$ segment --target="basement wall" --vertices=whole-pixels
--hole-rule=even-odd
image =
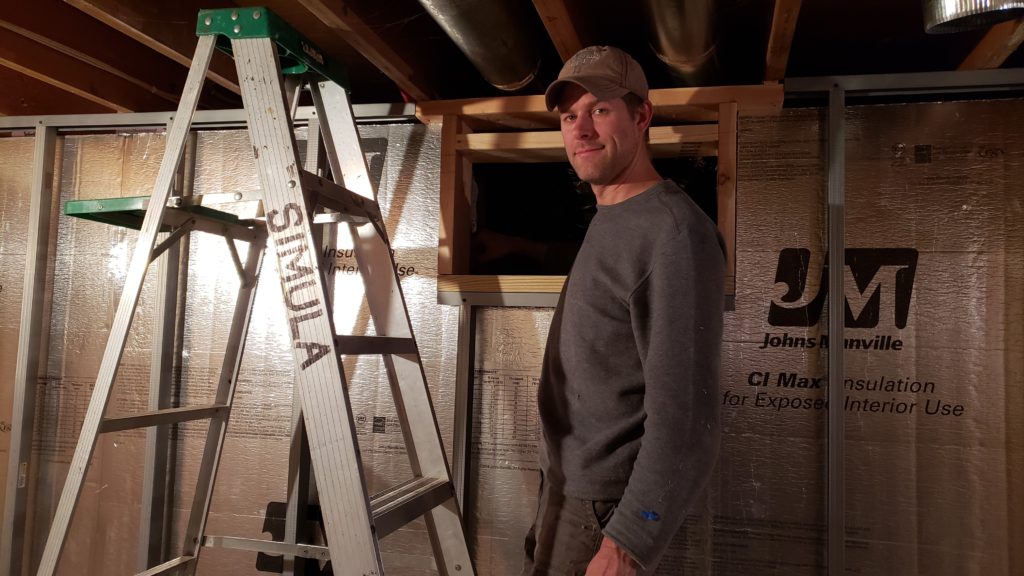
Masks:
[[[1024,557],[1014,546],[1024,534],[1024,449],[1024,177],[1024,107],[1019,100],[850,107],[847,112],[846,369],[847,571],[876,575],[1006,575],[1024,572]],[[740,122],[737,206],[737,289],[735,310],[725,312],[722,383],[723,449],[712,483],[657,572],[676,575],[825,574],[826,492],[827,301],[822,293],[827,244],[825,114],[817,109],[793,109],[773,118],[745,118]],[[477,314],[472,443],[466,517],[478,575],[518,575],[523,541],[536,509],[538,424],[534,397],[551,309],[487,308]],[[54,210],[48,355],[38,384],[30,531],[32,567],[38,562],[92,387],[136,235],[135,231],[66,217]],[[387,221],[443,438],[452,457],[458,309],[435,304],[440,130],[422,126],[364,126],[364,148]],[[277,281],[260,285],[207,532],[255,538],[273,537],[283,524],[272,518],[285,500],[292,413],[292,366]],[[144,431],[101,435],[58,573],[127,575],[135,572]],[[194,235],[190,244],[182,363],[178,371],[182,403],[202,403],[211,397],[237,281],[223,240]],[[0,481],[4,478],[24,265],[33,138],[0,138],[0,451]],[[162,133],[65,136],[58,153],[59,200],[148,195],[163,151]],[[411,474],[380,361],[344,361],[365,465],[374,489],[383,489]],[[254,191],[258,185],[244,131],[200,132],[194,151],[196,193]],[[150,273],[109,408],[113,414],[141,411],[147,400],[156,285]],[[335,284],[335,324],[361,334],[372,330],[365,307],[358,305],[362,289],[344,234],[322,265]],[[180,548],[206,423],[178,427],[171,551]],[[430,551],[421,522],[384,539],[387,574],[429,574]],[[266,574],[280,561],[250,553],[205,549],[199,574]],[[269,258],[263,278],[274,275]]]

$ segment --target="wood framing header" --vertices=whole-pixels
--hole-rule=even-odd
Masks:
[[[782,108],[784,97],[783,86],[774,84],[712,87],[656,89],[650,90],[650,98],[655,107],[655,124],[677,124],[683,122],[714,122],[718,120],[719,103],[736,102],[740,116],[761,116],[778,114]],[[417,115],[423,123],[438,123],[445,114],[459,116],[473,131],[549,129],[557,128],[557,114],[546,110],[543,94],[525,96],[429,101],[418,104]]]

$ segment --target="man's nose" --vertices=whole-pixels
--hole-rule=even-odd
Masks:
[[[580,115],[573,125],[573,136],[579,139],[588,139],[594,136],[593,124],[592,119],[587,115]]]

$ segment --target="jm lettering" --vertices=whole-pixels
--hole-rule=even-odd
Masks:
[[[907,248],[880,248],[876,249],[852,248],[845,250],[844,288],[845,294],[845,326],[851,328],[876,328],[885,312],[892,311],[895,328],[906,328],[918,258],[918,250]],[[774,326],[810,327],[819,323],[823,307],[828,291],[828,254],[821,264],[817,294],[811,292],[808,281],[811,276],[811,251],[803,248],[785,248],[779,254],[775,282],[778,295],[774,297],[770,305],[768,323]]]

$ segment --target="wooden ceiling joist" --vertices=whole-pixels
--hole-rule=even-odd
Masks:
[[[1004,22],[993,26],[961,64],[957,69],[962,70],[996,69],[1000,67],[1003,63],[1024,41],[1024,17]]]
[[[131,39],[59,0],[36,0],[32,2],[11,3],[0,14],[0,26],[45,46],[64,53],[85,63],[135,84],[141,89],[159,96],[167,101],[163,107],[171,107],[177,102],[185,75],[179,66],[162,58],[154,58],[152,52]]]
[[[768,44],[765,65],[765,82],[778,82],[784,78],[796,26],[801,6],[801,0],[775,0],[772,23]]]
[[[433,90],[425,80],[416,74],[412,66],[395,51],[342,1],[314,0],[299,0],[300,4],[333,30],[389,78],[407,95],[418,102],[432,98]],[[262,3],[273,10],[274,2]]]
[[[196,29],[196,17],[200,8],[218,8],[214,0],[197,3],[191,1],[163,2],[151,2],[144,0],[64,0],[69,4],[178,63],[189,68],[197,44]],[[216,52],[207,73],[209,79],[235,93],[240,93],[234,63],[225,55]]]
[[[34,41],[5,27],[0,26],[0,65],[64,90],[114,111],[122,112],[164,110],[170,106],[167,100],[141,87],[118,74],[114,74],[107,70],[83,64],[81,60],[55,48]]]
[[[62,114],[72,110],[82,113],[110,113],[110,108],[82,98],[65,90],[55,90],[53,86],[0,65],[0,84],[3,88],[0,92],[0,116],[20,116]]]
[[[547,31],[563,62],[567,60],[574,54],[584,47],[573,21],[570,17],[564,0],[533,0],[534,5]]]

